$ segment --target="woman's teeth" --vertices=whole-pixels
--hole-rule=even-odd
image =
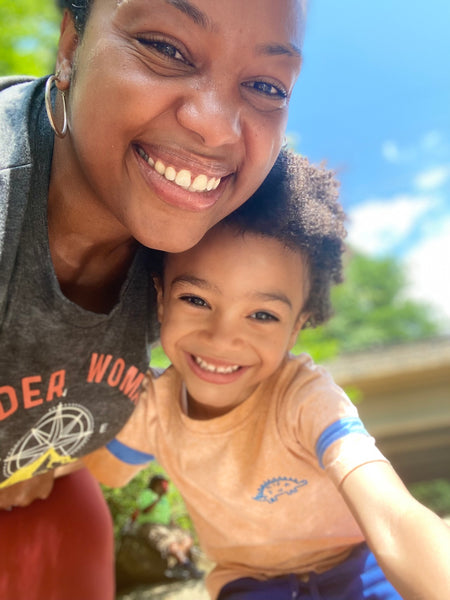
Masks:
[[[177,172],[173,166],[165,166],[163,162],[159,159],[155,162],[152,158],[148,156],[142,148],[138,147],[138,153],[147,163],[168,180],[185,189],[192,192],[202,192],[214,190],[220,185],[221,178],[209,177],[203,174],[197,175],[194,179],[192,176],[190,171],[186,169],[182,169]]]
[[[215,366],[208,363],[198,356],[194,356],[195,362],[204,370],[209,372],[227,374],[232,373],[236,371],[240,368],[239,365],[233,365],[225,367],[226,366]]]

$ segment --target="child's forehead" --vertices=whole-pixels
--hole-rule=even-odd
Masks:
[[[252,232],[239,230],[232,226],[219,224],[214,227],[192,248],[182,253],[174,254],[168,254],[165,261],[165,272],[175,276],[181,271],[195,272],[196,276],[202,276],[203,272],[214,275],[214,279],[225,280],[234,272],[247,272],[250,278],[252,274],[252,269],[258,270],[263,264],[266,268],[277,267],[281,279],[291,264],[304,263],[304,257],[300,250],[294,250],[288,247],[281,241],[275,238]]]

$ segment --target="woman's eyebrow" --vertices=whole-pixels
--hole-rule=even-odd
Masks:
[[[165,0],[167,4],[169,4],[175,8],[179,10],[189,17],[194,23],[200,26],[205,29],[212,29],[212,24],[207,14],[203,12],[190,2],[187,0]]]
[[[165,0],[166,3],[181,11],[182,13],[186,15],[196,24],[205,29],[212,30],[214,29],[214,25],[208,15],[202,11],[188,0]],[[285,55],[298,57],[302,56],[301,50],[293,43],[285,44],[274,43],[272,44],[264,44],[257,48],[258,53],[268,55]]]
[[[286,44],[272,43],[274,44],[263,44],[257,47],[257,51],[259,54],[273,56],[282,55],[286,55],[298,58],[302,58],[302,53],[299,47],[292,43]]]

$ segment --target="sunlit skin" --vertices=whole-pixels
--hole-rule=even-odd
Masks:
[[[301,311],[308,294],[308,274],[301,254],[287,248],[277,240],[250,234],[237,234],[233,229],[219,226],[209,232],[194,248],[183,253],[168,256],[162,286],[158,285],[158,304],[163,348],[185,383],[188,391],[189,414],[192,418],[207,419],[224,414],[247,399],[263,379],[267,378],[278,368],[295,342],[299,331],[308,316]]]
[[[57,254],[81,246],[92,253],[100,243],[111,253],[130,255],[130,239],[135,238],[148,247],[180,252],[196,243],[209,228],[247,199],[269,171],[281,147],[287,118],[289,98],[301,67],[300,51],[303,21],[299,0],[226,0],[196,0],[191,3],[166,0],[95,0],[83,37],[79,41],[70,17],[64,17],[57,63],[60,74],[59,90],[66,90],[69,116],[69,132],[65,139],[56,139],[49,203],[50,237]],[[169,181],[148,164],[147,157],[173,167],[175,171],[188,170],[194,178],[201,174],[219,181],[217,189],[198,193],[189,191]]]

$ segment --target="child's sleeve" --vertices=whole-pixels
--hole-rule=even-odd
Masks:
[[[153,378],[150,370],[146,375],[137,405],[124,427],[114,439],[110,441],[107,445],[84,457],[83,461],[95,477],[103,484],[112,487],[120,487],[127,483],[154,458],[152,448],[152,433],[156,418],[155,410]]]
[[[365,428],[358,415],[342,417],[325,427],[317,439],[315,446],[315,452],[320,468],[324,469],[337,486],[341,484],[345,477],[357,468],[368,463],[381,461],[389,462],[375,445],[375,440]]]
[[[289,417],[292,424],[292,433],[301,447],[316,459],[320,468],[324,469],[338,487],[348,474],[360,466],[372,462],[381,461],[388,462],[376,446],[374,439],[366,429],[359,416],[357,410],[343,390],[336,385],[328,372],[324,369],[315,365],[311,361],[302,371],[292,387],[291,397],[288,403]]]

